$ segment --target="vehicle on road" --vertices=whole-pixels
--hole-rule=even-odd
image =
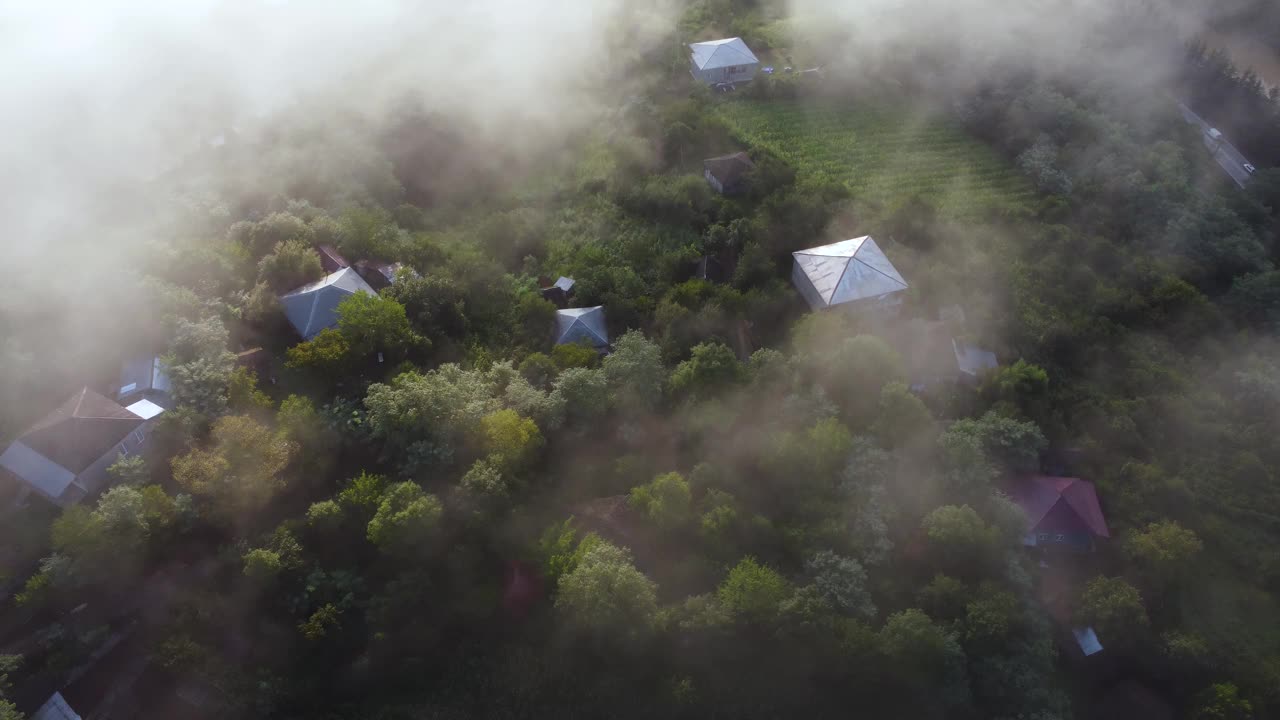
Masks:
[[[1248,163],[1244,163],[1243,166],[1244,170],[1249,173],[1252,174],[1256,172],[1256,168],[1252,164]]]

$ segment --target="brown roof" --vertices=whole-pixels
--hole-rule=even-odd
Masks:
[[[709,171],[726,189],[740,182],[755,166],[746,151],[733,154],[704,160],[704,169]]]
[[[85,387],[65,403],[26,432],[20,439],[24,444],[69,471],[78,474],[96,461],[144,422],[142,418],[111,400]]]
[[[336,248],[331,245],[325,244],[317,246],[317,251],[320,256],[322,267],[325,273],[330,274],[344,268],[349,267],[348,261],[340,254]]]

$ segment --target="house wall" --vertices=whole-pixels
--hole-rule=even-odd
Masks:
[[[710,169],[704,169],[704,176],[710,185],[718,192],[724,195],[724,188],[722,183],[714,175]]]
[[[695,78],[708,84],[731,83],[747,82],[752,80],[758,69],[758,63],[751,64],[703,70],[694,65],[692,71]]]
[[[826,308],[826,304],[798,262],[793,261],[792,280],[797,289],[808,303],[813,310],[818,310]]]

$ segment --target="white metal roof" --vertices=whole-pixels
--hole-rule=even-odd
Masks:
[[[164,412],[164,408],[146,399],[143,399],[128,406],[126,409],[145,419],[150,419]]]
[[[280,297],[286,317],[304,339],[310,339],[325,329],[336,326],[338,320],[336,310],[341,301],[357,292],[376,294],[353,268],[347,267],[330,274],[320,280],[301,287]]]
[[[792,257],[814,287],[821,299],[827,306],[880,296],[907,289],[908,285],[871,237],[866,236],[796,252]]]
[[[584,340],[596,347],[608,346],[608,336],[603,306],[557,310],[556,344],[574,343]]]
[[[758,59],[740,38],[735,37],[724,39],[690,44],[691,58],[695,66],[702,70],[753,64],[758,64]]]

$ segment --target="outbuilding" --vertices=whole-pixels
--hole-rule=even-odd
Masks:
[[[850,303],[895,307],[901,303],[900,293],[909,286],[870,235],[793,253],[793,282],[812,309],[819,310]]]
[[[746,152],[739,152],[732,154],[704,160],[704,176],[713,189],[723,195],[731,195],[738,194],[747,189],[749,174],[756,167]]]
[[[695,78],[708,84],[714,84],[746,82],[752,80],[759,67],[759,60],[739,37],[730,38],[690,44],[692,73]]]

